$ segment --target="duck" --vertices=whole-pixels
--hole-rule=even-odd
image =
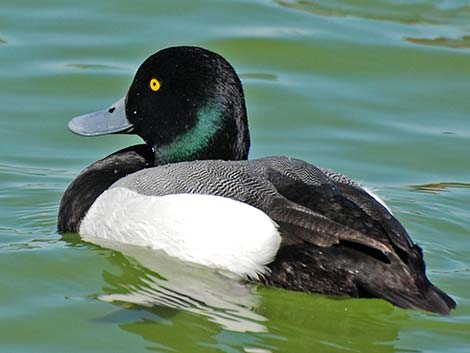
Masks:
[[[362,298],[381,298],[401,308],[422,310],[440,314],[449,314],[456,306],[455,301],[427,278],[422,249],[414,243],[405,229],[380,198],[348,177],[332,170],[315,166],[303,160],[285,156],[272,156],[256,159],[248,159],[250,139],[243,86],[235,70],[227,60],[217,53],[196,46],[176,46],[159,50],[144,61],[138,69],[125,96],[104,110],[75,117],[68,124],[68,129],[77,135],[134,134],[143,139],[144,143],[125,148],[93,163],[79,174],[63,194],[58,212],[58,233],[78,233],[86,241],[114,241],[162,250],[167,254],[183,261],[213,268],[227,275],[269,286],[310,293]]]

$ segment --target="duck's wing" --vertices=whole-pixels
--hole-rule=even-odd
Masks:
[[[340,238],[344,234],[355,233],[354,237],[349,236],[341,240],[357,241],[382,251],[386,248],[392,253],[395,246],[406,250],[413,246],[411,239],[404,229],[388,210],[358,184],[341,174],[323,170],[301,160],[284,157],[269,157],[253,161],[253,169],[262,174],[289,203],[278,201],[276,207],[269,213],[276,221],[302,227],[324,227],[324,232],[335,234]],[[311,242],[318,244],[315,238],[319,233],[315,231],[311,236]],[[308,220],[311,224],[307,225]]]
[[[343,196],[358,206],[369,216],[382,225],[393,244],[405,252],[413,246],[413,242],[405,229],[397,219],[392,214],[391,210],[386,206],[384,202],[371,192],[349,178],[332,170],[321,168],[322,172],[334,181],[335,185]]]
[[[271,157],[257,162],[264,165],[265,176],[288,202],[275,207],[271,211],[270,216],[280,224],[281,233],[285,229],[285,246],[281,248],[275,261],[271,266],[272,276],[266,279],[267,283],[292,289],[330,293],[347,293],[354,296],[365,296],[382,297],[401,307],[423,309],[446,314],[455,306],[455,302],[426,278],[425,266],[421,249],[413,243],[407,232],[394,216],[377,200],[358,184],[343,175],[318,168],[300,160],[278,157]]]

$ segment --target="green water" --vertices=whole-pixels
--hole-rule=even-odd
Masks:
[[[470,3],[464,0],[290,1],[116,1],[110,2],[45,0],[41,2],[2,0],[0,7],[0,352],[366,352],[470,352]],[[184,264],[147,250],[128,248],[111,250],[83,243],[75,236],[60,237],[56,232],[56,216],[62,192],[83,167],[114,151],[139,141],[135,136],[76,137],[66,130],[66,122],[75,115],[103,108],[123,96],[138,65],[158,48],[180,44],[199,45],[221,53],[237,68],[245,87],[252,135],[251,158],[276,154],[295,156],[342,172],[373,188],[390,206],[424,251],[430,278],[455,298],[459,307],[447,317],[396,308],[381,300],[338,299],[255,286],[244,286],[208,270]]]

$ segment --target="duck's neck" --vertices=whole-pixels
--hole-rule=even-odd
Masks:
[[[116,181],[130,174],[145,168],[155,166],[155,160],[154,155],[147,145],[135,145],[112,154],[94,163],[81,172],[79,176],[73,181],[64,194],[61,201],[58,218],[58,231],[62,233],[69,232],[78,232],[82,220],[95,200]]]
[[[248,131],[246,112],[244,104],[235,105],[210,103],[201,108],[197,113],[196,123],[182,134],[175,138],[168,145],[158,146],[154,146],[155,160],[160,164],[173,163],[185,161],[218,159],[227,160],[247,160],[250,144],[249,129]]]

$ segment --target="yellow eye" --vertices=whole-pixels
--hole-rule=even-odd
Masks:
[[[150,86],[151,90],[156,92],[157,91],[160,89],[161,85],[159,81],[155,78],[152,78],[150,81]]]

